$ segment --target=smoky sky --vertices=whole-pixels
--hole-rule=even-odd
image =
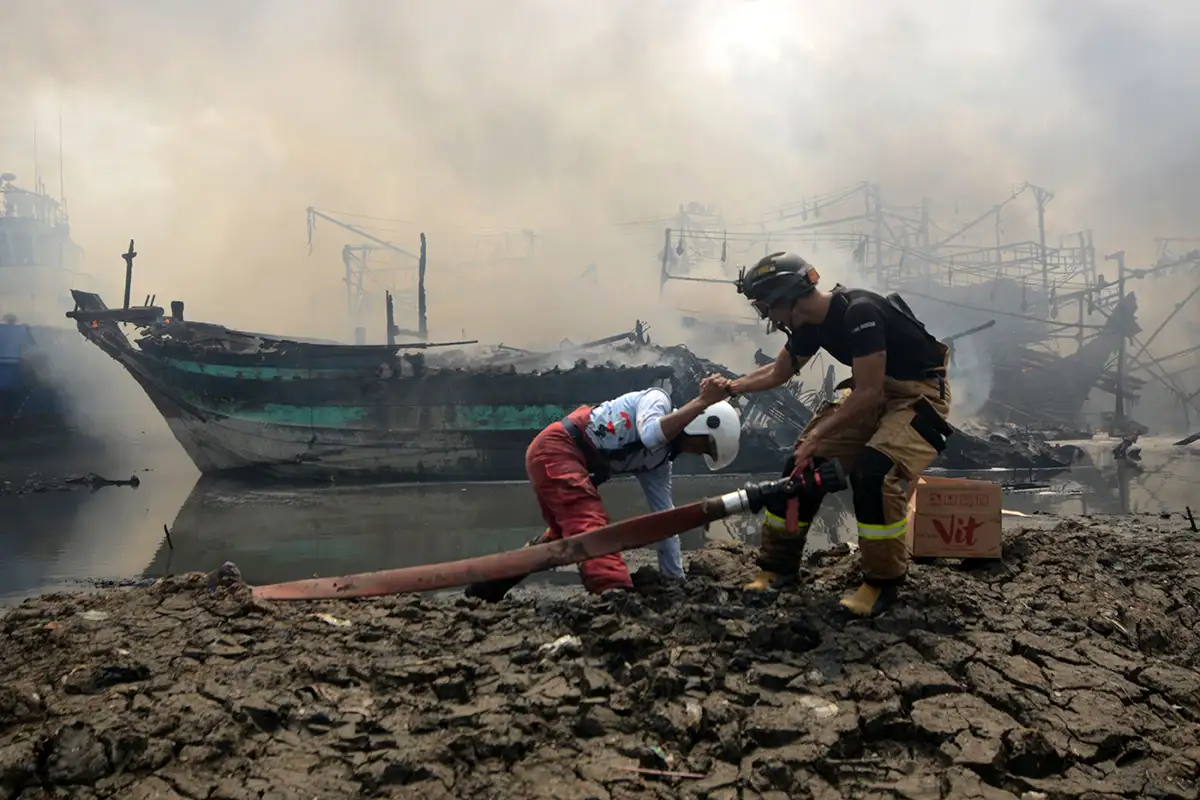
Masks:
[[[1048,4],[1042,13],[1047,25],[1057,32],[1057,58],[1065,86],[1073,96],[1087,130],[1074,157],[1066,162],[1081,173],[1091,161],[1090,187],[1095,197],[1090,215],[1095,224],[1113,228],[1128,237],[1195,235],[1200,211],[1200,146],[1200,108],[1193,100],[1200,91],[1200,59],[1194,41],[1200,26],[1200,9],[1188,3],[1135,4],[1103,0],[1099,3],[1063,2]]]
[[[1198,12],[1184,2],[840,2],[561,0],[398,2],[111,0],[6,0],[0,7],[1,167],[24,176],[31,171],[29,134],[37,117],[46,187],[57,192],[56,132],[59,97],[63,105],[66,187],[75,233],[99,282],[120,276],[118,254],[133,236],[139,247],[138,288],[188,300],[196,315],[244,326],[346,338],[340,250],[355,237],[320,224],[312,256],[305,242],[304,208],[310,205],[383,217],[379,234],[414,249],[418,231],[429,232],[431,325],[436,335],[467,333],[511,342],[602,335],[655,312],[658,233],[641,238],[613,226],[620,221],[669,215],[681,202],[719,203],[730,219],[747,218],[773,203],[873,179],[897,203],[933,197],[935,214],[975,215],[1027,180],[1055,190],[1048,223],[1054,235],[1093,227],[1099,248],[1151,259],[1154,236],[1197,233],[1198,114],[1196,108]],[[540,254],[529,263],[484,263],[478,232],[537,230]],[[577,277],[590,262],[600,265],[600,287],[582,287]],[[1027,204],[1014,211],[1013,227],[1029,219]]]

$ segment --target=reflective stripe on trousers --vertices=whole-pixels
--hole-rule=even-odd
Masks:
[[[784,537],[790,536],[787,529],[786,519],[767,510],[764,515],[763,527],[765,532],[769,532]],[[811,523],[800,521],[796,524],[798,529],[794,534],[790,534],[793,537],[800,537],[805,535]]]
[[[907,532],[907,519],[896,522],[882,525],[857,522],[858,535],[860,538],[877,541],[903,538]]]

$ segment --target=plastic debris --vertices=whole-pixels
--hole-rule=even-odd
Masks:
[[[813,695],[804,695],[799,698],[799,702],[811,711],[813,715],[820,719],[830,718],[838,713],[838,706],[834,703],[823,698]]]
[[[551,657],[566,653],[577,653],[582,651],[582,642],[579,637],[572,635],[564,635],[552,642],[541,645],[538,652]]]
[[[674,757],[659,745],[654,745],[649,747],[650,754],[669,770],[674,764]]]
[[[688,699],[683,706],[688,719],[688,724],[690,728],[698,729],[701,724],[703,716],[703,711],[701,706],[695,699]]]

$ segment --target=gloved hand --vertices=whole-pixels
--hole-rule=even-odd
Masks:
[[[792,474],[794,476],[798,475],[808,468],[813,466],[813,458],[816,454],[817,446],[817,442],[810,437],[798,440],[793,453],[795,465]]]

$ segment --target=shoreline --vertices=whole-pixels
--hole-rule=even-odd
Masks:
[[[836,550],[809,556],[801,586],[766,598],[745,598],[739,588],[752,568],[753,548],[724,541],[684,554],[689,576],[684,586],[661,586],[644,571],[635,573],[639,591],[625,598],[601,599],[570,586],[521,588],[496,607],[455,595],[259,604],[241,583],[210,588],[201,573],[162,579],[150,587],[50,594],[26,600],[3,615],[5,680],[0,688],[0,798],[186,798],[483,797],[938,798],[1197,798],[1200,772],[1200,540],[1183,519],[1147,516],[1029,520],[1005,533],[1005,562],[967,572],[948,564],[914,565],[900,603],[874,621],[852,620],[836,612],[836,600],[858,581],[856,557]]]

